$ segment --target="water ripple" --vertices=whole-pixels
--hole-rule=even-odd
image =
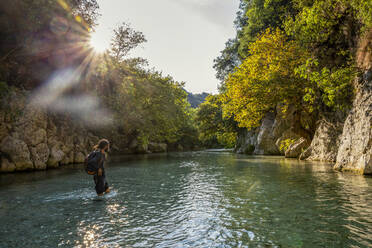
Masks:
[[[0,247],[166,247],[372,247],[372,178],[336,173],[330,170],[330,165],[289,160],[276,157],[253,157],[213,152],[196,152],[192,153],[177,154],[164,158],[134,161],[126,164],[113,164],[107,170],[107,177],[114,190],[108,195],[98,201],[95,195],[91,178],[79,171],[73,170],[69,173],[54,174],[44,180],[25,181],[1,188],[0,215],[2,222],[0,229]]]

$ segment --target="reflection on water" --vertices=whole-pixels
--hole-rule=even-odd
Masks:
[[[246,156],[220,152],[193,152],[158,156],[112,163],[107,170],[107,177],[113,188],[112,192],[103,198],[95,197],[92,178],[84,173],[82,168],[74,166],[59,170],[12,175],[0,175],[0,247],[370,247],[372,243],[372,178],[333,172],[329,164],[304,162],[278,157]]]

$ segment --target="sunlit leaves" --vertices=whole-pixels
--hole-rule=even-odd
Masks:
[[[353,94],[351,83],[356,75],[356,70],[353,66],[339,67],[330,69],[326,67],[320,68],[317,60],[309,58],[305,64],[300,66],[295,70],[296,74],[300,75],[301,77],[310,81],[312,88],[306,88],[305,91],[304,100],[312,105],[315,101],[315,97],[319,97],[322,103],[331,108],[344,110],[348,108]]]
[[[211,95],[207,97],[205,102],[201,104],[197,112],[195,121],[196,121],[199,131],[199,137],[202,142],[206,145],[214,145],[218,144],[227,147],[232,147],[235,145],[236,137],[236,124],[232,118],[223,118],[222,109],[222,103],[219,95]]]
[[[222,97],[224,101],[224,112],[226,116],[233,116],[240,126],[250,128],[258,126],[264,114],[269,111],[275,108],[278,103],[292,104],[297,106],[301,105],[303,93],[306,86],[306,81],[294,73],[295,68],[305,63],[306,53],[292,41],[288,41],[284,33],[278,29],[274,30],[269,29],[259,37],[256,42],[250,44],[249,49],[249,55],[247,58],[228,79],[226,83],[227,91]]]

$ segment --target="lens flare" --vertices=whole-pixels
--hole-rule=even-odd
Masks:
[[[92,47],[94,51],[98,53],[102,53],[106,51],[108,48],[109,44],[107,43],[110,43],[101,36],[97,31],[90,34],[90,38],[89,43],[91,47]]]

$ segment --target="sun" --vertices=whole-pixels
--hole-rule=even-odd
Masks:
[[[106,51],[109,47],[109,42],[104,38],[106,37],[102,35],[97,32],[93,32],[90,34],[90,38],[89,42],[90,46],[94,49],[94,51],[98,53],[102,53]]]

